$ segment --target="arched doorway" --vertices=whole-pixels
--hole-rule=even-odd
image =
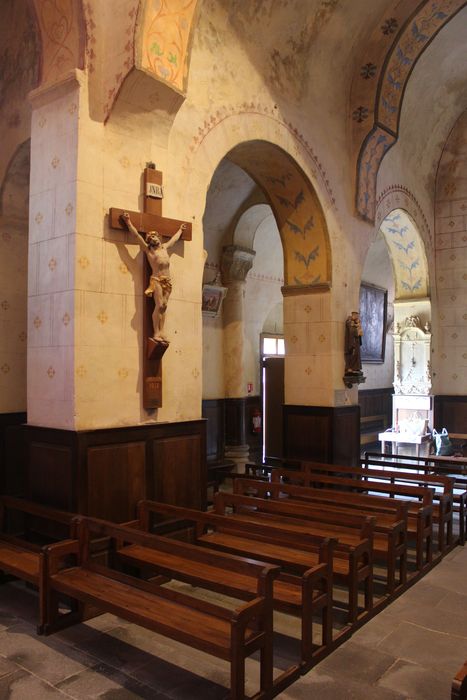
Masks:
[[[396,208],[389,212],[382,221],[376,237],[368,253],[362,275],[360,312],[369,337],[372,353],[366,356],[362,345],[362,358],[367,381],[364,390],[358,393],[361,410],[361,445],[365,448],[372,444],[378,445],[378,434],[389,427],[398,428],[408,420],[424,418],[432,422],[431,371],[431,306],[428,268],[423,241],[413,219],[404,209]]]
[[[283,285],[299,290],[309,289],[317,285],[330,284],[330,261],[328,235],[324,215],[317,196],[308,178],[288,154],[279,147],[264,141],[251,141],[237,146],[225,156],[214,173],[208,192],[203,222],[206,259],[204,283],[209,288],[217,285],[225,291],[223,305],[218,315],[203,315],[204,372],[203,377],[203,413],[208,419],[208,457],[222,458],[220,432],[225,425],[224,440],[227,454],[241,463],[260,453],[260,446],[253,427],[255,414],[262,412],[259,338],[272,311],[282,300]]]

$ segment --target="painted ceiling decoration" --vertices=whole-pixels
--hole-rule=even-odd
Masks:
[[[327,227],[323,211],[316,193],[308,179],[295,162],[281,149],[269,143],[261,141],[250,142],[234,147],[227,157],[247,172],[263,191],[267,197],[274,213],[281,237],[284,253],[284,277],[286,285],[313,285],[331,282],[331,265],[330,250]]]
[[[424,298],[429,295],[428,270],[423,243],[412,219],[403,209],[394,209],[382,221],[380,228],[385,238],[393,265],[396,290],[395,296],[397,300],[413,298]]]
[[[186,88],[191,40],[197,5],[197,0],[155,0],[151,3],[147,3],[146,15],[144,21],[141,62],[142,67],[180,92],[184,93]]]
[[[377,28],[365,52],[366,62],[360,65],[352,86],[351,107],[354,147],[358,147],[356,206],[358,213],[367,221],[374,222],[375,214],[377,175],[383,157],[397,140],[401,110],[405,89],[411,73],[418,59],[441,29],[467,4],[466,0],[426,0],[414,8],[415,3],[409,0],[404,3],[400,3],[398,9]],[[386,49],[385,59],[380,53]],[[373,125],[368,131],[368,123]],[[403,10],[405,17],[400,16]]]
[[[34,6],[41,37],[41,87],[53,84],[64,78],[72,69],[84,67],[84,35],[85,31],[81,0],[34,0]]]

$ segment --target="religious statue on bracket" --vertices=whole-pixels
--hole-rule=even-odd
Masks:
[[[137,238],[141,247],[145,253],[151,269],[151,274],[148,286],[144,293],[148,297],[153,297],[154,303],[154,309],[152,315],[153,330],[152,343],[167,347],[169,343],[163,332],[168,301],[172,290],[172,286],[170,274],[170,260],[168,251],[180,238],[187,225],[182,223],[177,232],[164,244],[156,231],[149,231],[144,239],[132,223],[129,212],[124,212],[121,217],[129,231]]]
[[[362,371],[361,350],[363,332],[359,312],[353,310],[346,320],[344,356],[345,358],[345,372],[343,380],[345,385],[350,388],[355,384],[359,384],[365,382],[365,378]]]

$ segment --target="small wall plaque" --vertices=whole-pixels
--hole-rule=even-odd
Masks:
[[[163,189],[162,185],[152,182],[146,182],[146,196],[156,199],[163,199]]]

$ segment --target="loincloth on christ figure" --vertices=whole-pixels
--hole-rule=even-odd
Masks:
[[[172,290],[171,278],[163,275],[159,276],[150,275],[149,285],[145,291],[145,295],[149,297],[153,295],[157,282],[161,288],[164,295],[170,295]]]

